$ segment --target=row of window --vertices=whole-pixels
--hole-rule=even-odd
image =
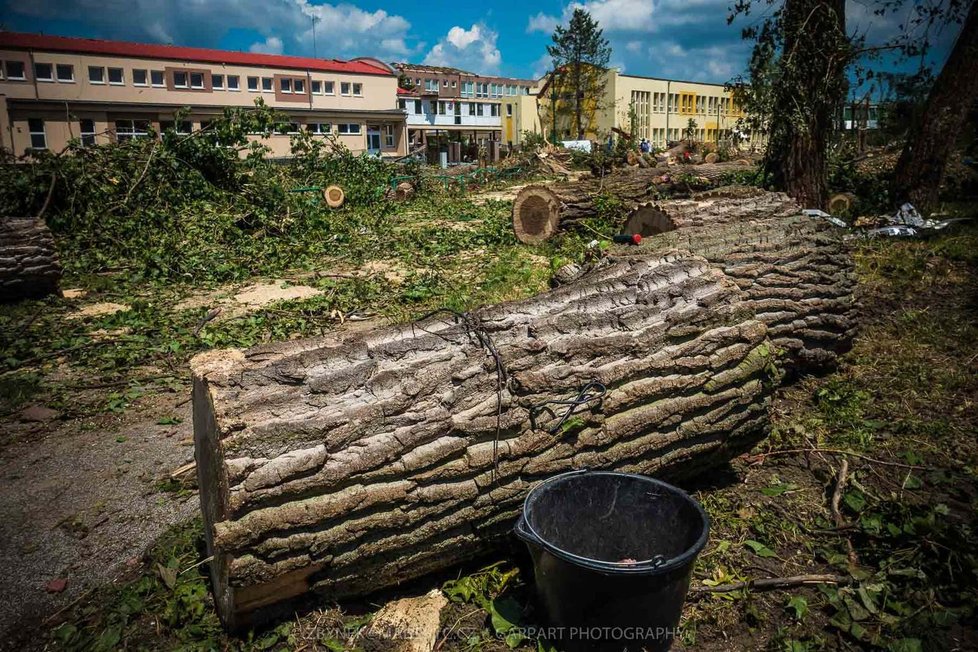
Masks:
[[[694,93],[674,93],[633,91],[631,98],[634,109],[643,123],[649,111],[653,113],[666,113],[668,99],[668,112],[686,114],[701,114],[709,116],[738,114],[738,109],[729,97],[715,96],[705,96]]]
[[[122,142],[133,139],[150,137],[151,121],[143,119],[122,119],[114,121],[114,131],[116,140]],[[312,134],[325,135],[333,133],[334,127],[338,135],[361,135],[363,132],[361,123],[317,123],[305,123],[304,128]],[[31,118],[27,120],[31,149],[47,149],[47,142],[44,119]],[[79,119],[81,145],[90,146],[95,145],[96,127],[94,119]],[[189,134],[194,130],[191,121],[164,120],[159,123],[161,132],[173,131],[177,134]],[[394,147],[394,126],[389,124],[381,127],[386,147]],[[299,133],[302,126],[297,123],[291,123],[282,126],[286,133],[291,134]],[[200,121],[200,128],[204,129],[209,125],[209,121]]]
[[[485,97],[500,98],[506,96],[529,95],[529,87],[515,84],[500,84],[485,82],[463,82],[460,95],[464,97]],[[423,87],[426,92],[439,92],[439,79],[427,79],[415,78],[415,88]],[[457,81],[444,79],[440,81],[442,88],[457,88]]]
[[[430,100],[407,100],[401,99],[398,106],[403,110],[410,111],[417,115],[426,114],[433,115],[461,115],[461,106],[468,105],[468,116],[489,116],[496,117],[500,116],[500,104],[487,104],[472,102],[461,102]],[[506,104],[507,116],[512,116],[512,104]],[[456,114],[456,105],[460,111]]]
[[[74,65],[69,64],[39,63],[34,63],[34,79],[39,82],[75,83]],[[88,66],[88,80],[90,84],[122,86],[126,84],[125,71],[122,67]],[[166,88],[164,70],[131,69],[132,85],[138,87]],[[205,90],[205,71],[173,71],[173,86],[178,89]],[[24,61],[2,61],[0,65],[0,79],[23,81],[27,79]],[[211,88],[215,90],[240,91],[240,75],[211,74]],[[279,78],[279,91],[285,94],[306,95],[306,78],[302,77]],[[248,90],[252,92],[275,92],[273,77],[248,76],[246,80]],[[335,95],[335,81],[310,80],[310,92],[314,95]],[[342,96],[363,97],[363,84],[356,82],[340,82],[340,92]]]

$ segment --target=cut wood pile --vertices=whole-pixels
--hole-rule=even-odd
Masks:
[[[637,207],[640,203],[677,187],[687,186],[691,179],[701,179],[706,186],[720,184],[730,173],[753,169],[739,163],[720,163],[691,166],[673,166],[666,168],[636,168],[614,172],[601,177],[593,177],[559,183],[530,185],[522,189],[514,201],[512,210],[514,230],[517,238],[525,244],[537,244],[547,240],[560,230],[570,228],[580,219],[593,217],[597,211],[595,202],[602,197],[614,197],[630,208]]]
[[[530,299],[368,332],[202,354],[193,361],[195,442],[203,512],[218,612],[229,627],[247,624],[258,609],[314,590],[329,600],[362,595],[470,559],[491,548],[510,531],[528,488],[549,475],[575,468],[607,468],[669,476],[694,474],[751,446],[765,434],[770,396],[782,372],[822,365],[847,346],[852,333],[851,263],[836,234],[819,221],[774,215],[749,226],[690,226],[653,239],[641,247],[621,248],[569,284]],[[563,406],[550,413],[535,406],[547,400],[573,398],[591,381],[605,385],[607,394],[584,402],[562,426]]]
[[[0,219],[0,301],[10,301],[28,298],[37,298],[58,292],[62,270],[51,232],[43,219],[34,217],[20,218],[5,217]]]

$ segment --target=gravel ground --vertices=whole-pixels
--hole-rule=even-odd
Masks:
[[[190,404],[176,406],[186,398],[178,394],[163,394],[146,399],[119,418],[99,417],[88,420],[61,420],[57,417],[35,422],[37,410],[8,417],[3,425],[5,443],[0,452],[0,649],[24,649],[24,637],[39,624],[95,587],[111,582],[137,563],[143,551],[166,529],[193,516],[198,509],[197,496],[162,492],[158,485],[170,472],[193,458]],[[157,425],[162,416],[177,416],[183,421],[175,425]],[[62,580],[68,581],[60,592]]]

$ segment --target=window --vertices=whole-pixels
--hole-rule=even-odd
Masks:
[[[488,97],[488,83],[476,83],[476,97]]]
[[[227,90],[232,91],[239,91],[239,77],[236,75],[227,75]]]
[[[299,94],[305,94],[305,80],[299,79],[294,79],[293,82],[293,89],[294,93]]]
[[[118,142],[122,142],[138,138],[145,138],[149,136],[149,122],[146,120],[136,120],[129,119],[125,120],[115,120],[115,126],[116,138]]]
[[[47,148],[45,131],[44,126],[44,121],[40,119],[28,119],[28,125],[30,137],[31,149],[39,150]]]
[[[110,67],[108,70],[108,80],[110,85],[124,85],[124,74],[122,68],[114,68]]]
[[[204,89],[204,74],[199,72],[190,72],[190,84],[191,88],[196,89]]]
[[[300,133],[300,128],[299,123],[291,122],[286,125],[282,125],[286,128],[286,133],[291,134],[296,134]]]
[[[273,92],[274,88],[274,78],[263,77],[261,81],[262,85],[262,92]]]
[[[419,116],[422,112],[422,104],[421,100],[415,100],[414,103],[414,113]]]
[[[425,90],[429,92],[437,92],[439,89],[438,80],[425,80]]]
[[[292,94],[292,79],[280,79],[280,88],[282,93]]]
[[[318,80],[312,80],[311,83],[311,93],[318,95],[322,94],[322,81]]]
[[[474,92],[474,82],[463,82],[461,92],[461,96],[465,97],[469,97],[473,96]]]
[[[357,123],[350,123],[348,124],[344,123],[338,125],[338,130],[339,134],[344,135],[357,135],[361,134],[361,124]]]
[[[348,82],[341,82],[341,95],[346,96],[350,96],[351,84]]]
[[[477,103],[475,104],[476,108],[476,115],[479,116],[483,116],[484,114],[484,105],[481,103]]]
[[[494,117],[499,117],[500,113],[500,105],[496,104],[491,104],[493,105],[490,105],[491,116]]]
[[[430,108],[429,113],[432,115],[436,115],[438,112],[438,103],[436,100],[432,100],[428,102]]]
[[[445,115],[446,113],[446,102],[442,101],[441,101],[437,103],[438,112],[439,115]]]
[[[54,81],[53,74],[53,66],[49,63],[34,63],[34,73],[36,81],[52,82]]]
[[[84,146],[93,146],[96,144],[95,137],[95,123],[93,119],[81,119],[80,122],[81,144]]]
[[[324,84],[324,94],[329,95],[335,95],[334,81],[326,81]]]
[[[451,87],[454,88],[458,87],[457,86],[457,82],[453,80],[451,83]]]
[[[446,78],[446,80],[443,80],[443,86],[444,88],[448,88],[449,84],[449,82]]]
[[[88,66],[88,72],[89,82],[92,84],[105,84],[105,68],[96,66]]]
[[[165,81],[164,72],[161,70],[153,70],[150,72],[151,82],[152,86],[158,88],[165,87]]]
[[[176,71],[173,73],[174,85],[175,88],[189,88],[189,80],[188,73],[184,71]]]
[[[395,147],[394,129],[393,125],[383,125],[384,147],[391,148]]]
[[[144,69],[133,69],[132,73],[133,83],[134,86],[147,86],[147,71]]]
[[[220,74],[213,75],[213,73],[211,77],[212,81],[212,90],[224,90],[224,75]]]
[[[362,83],[353,83],[353,95],[357,97],[362,97],[363,93],[362,92]]]
[[[183,120],[179,121],[160,121],[160,128],[161,132],[172,131],[177,134],[184,135],[189,135],[192,131],[192,122]]]
[[[306,128],[308,132],[318,135],[325,135],[331,133],[331,124],[327,123],[307,123]]]
[[[6,61],[6,75],[9,80],[22,80],[26,79],[25,72],[25,66],[23,62],[17,61]]]
[[[67,64],[56,64],[56,74],[58,82],[73,83],[74,79],[73,65]]]
[[[247,87],[250,92],[259,92],[259,78],[250,76],[247,79]]]
[[[512,117],[513,113],[513,106],[512,104],[508,104],[506,105],[507,109],[507,117]]]

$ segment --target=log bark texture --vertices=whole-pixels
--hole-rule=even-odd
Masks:
[[[28,298],[37,298],[58,292],[62,270],[52,235],[43,219],[35,218],[0,218],[0,301],[10,301]]]
[[[480,332],[491,336],[506,376],[498,391],[495,362],[470,331],[441,317],[355,336],[284,343],[252,350],[207,353],[194,360],[194,424],[201,497],[218,611],[229,626],[243,624],[255,609],[315,589],[331,599],[363,594],[472,558],[509,531],[527,490],[538,480],[572,468],[595,467],[661,474],[689,473],[750,447],[765,433],[772,355],[765,325],[754,317],[741,288],[703,258],[680,252],[614,259],[572,284],[522,302],[492,306],[471,315]],[[530,429],[529,408],[545,399],[573,397],[583,384],[596,380],[608,386],[608,394],[554,435],[547,431],[557,420],[541,416],[540,430]]]
[[[629,212],[622,230],[625,234],[639,234],[645,237],[652,236],[678,229],[759,220],[779,219],[800,213],[800,206],[784,193],[774,193],[751,187],[741,186],[729,186],[710,191],[693,194],[690,198],[647,202],[639,204]]]
[[[514,231],[520,241],[527,244],[539,244],[582,218],[593,217],[598,211],[596,202],[602,197],[612,196],[621,201],[629,208],[650,197],[665,185],[684,184],[687,179],[702,179],[708,184],[717,184],[732,172],[753,169],[738,163],[671,166],[644,169],[636,168],[614,172],[604,176],[553,184],[535,184],[523,188],[514,201],[512,212]]]

